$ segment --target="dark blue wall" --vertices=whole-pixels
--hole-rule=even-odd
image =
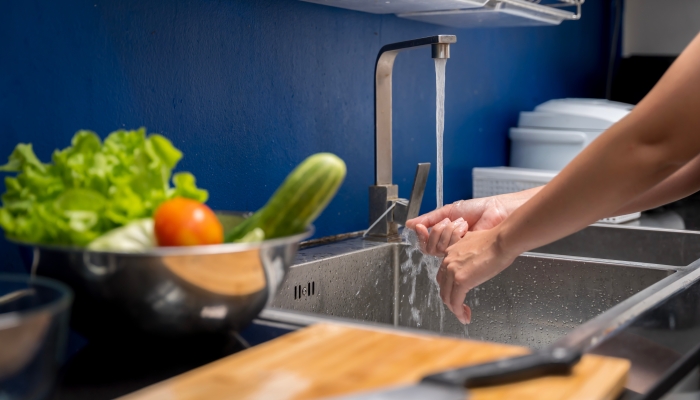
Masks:
[[[200,185],[211,191],[210,205],[218,209],[253,210],[261,206],[294,165],[313,152],[328,151],[338,154],[348,164],[348,176],[338,195],[316,224],[319,236],[357,230],[367,227],[367,188],[373,181],[373,68],[377,52],[383,44],[437,34],[455,34],[459,37],[447,66],[445,141],[445,201],[471,197],[471,167],[501,165],[507,163],[507,128],[516,122],[517,113],[550,98],[570,96],[603,96],[608,49],[609,1],[593,0],[585,3],[583,20],[554,27],[459,30],[383,16],[355,12],[290,0],[152,0],[92,1],[7,0],[0,7],[0,158],[3,162],[17,142],[32,142],[40,158],[47,161],[53,149],[65,147],[76,130],[87,128],[104,135],[117,128],[146,126],[149,130],[166,134],[186,155],[178,168],[194,172]],[[394,82],[394,179],[407,196],[416,162],[435,160],[435,76],[428,48],[400,55],[396,62]],[[16,248],[0,241],[0,270],[20,268]],[[432,189],[423,203],[423,212],[436,206]],[[428,186],[434,188],[434,170]]]

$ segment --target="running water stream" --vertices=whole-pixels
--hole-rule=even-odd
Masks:
[[[410,293],[400,301],[408,301],[410,313],[407,317],[405,326],[416,327],[444,333],[445,329],[445,318],[453,318],[449,312],[446,313],[446,308],[440,297],[440,288],[436,279],[438,270],[442,262],[442,257],[433,256],[422,253],[415,230],[405,228],[402,233],[402,240],[409,246],[405,249],[407,257],[400,265],[401,275],[401,284],[410,286]],[[469,338],[468,326],[463,324],[461,336],[465,338]],[[429,284],[426,290],[418,285],[424,285]],[[452,334],[458,333],[451,329]]]
[[[404,284],[410,278],[411,290],[408,300],[411,307],[411,314],[410,318],[419,328],[423,324],[421,312],[434,312],[436,307],[439,314],[439,332],[442,333],[444,328],[445,307],[440,298],[440,289],[436,279],[437,273],[443,258],[422,254],[415,231],[408,229],[404,229],[402,235],[402,241],[410,246],[407,250],[408,257],[401,265],[401,270],[403,274]],[[436,165],[436,204],[438,209],[443,206],[443,153],[444,119],[445,71],[447,59],[439,59],[435,58],[436,82],[436,144],[437,150]],[[416,285],[418,276],[422,274],[424,269],[430,283],[427,302],[419,302],[416,298]],[[463,336],[469,338],[467,326],[465,324]],[[418,257],[418,262],[414,256],[415,252],[420,252],[422,257]]]
[[[415,231],[407,228],[402,231],[402,241],[409,245],[407,252],[408,257],[400,266],[404,278],[404,284],[410,278],[411,290],[408,300],[411,307],[411,319],[416,326],[421,327],[422,323],[421,311],[426,312],[430,312],[434,310],[434,305],[438,306],[440,324],[438,332],[442,333],[444,328],[444,317],[445,313],[444,306],[439,295],[439,286],[436,280],[437,272],[441,263],[441,258],[424,254],[422,252],[419,245],[417,236]],[[423,271],[424,268],[430,282],[427,302],[416,302],[416,284],[419,276]],[[417,251],[421,254],[417,263],[414,255]]]
[[[445,71],[447,59],[441,58],[435,58],[436,83],[436,142],[437,146],[436,169],[436,203],[438,208],[443,207],[443,147],[444,125],[444,107],[445,85]]]

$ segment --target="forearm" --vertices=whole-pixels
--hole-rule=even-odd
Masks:
[[[616,211],[607,217],[611,217],[643,211],[658,207],[686,197],[696,192],[700,191],[700,156],[698,156],[662,181],[632,200]],[[518,192],[496,196],[504,204],[506,209],[511,213],[521,206],[541,190],[544,186],[538,187]]]
[[[504,207],[509,215],[513,213],[516,209],[520,207],[542,190],[546,186],[537,187],[521,191],[495,196],[493,197],[495,198],[504,205]]]
[[[700,155],[679,169],[669,177],[625,205],[611,216],[622,215],[647,210],[664,205],[683,198],[700,190]]]
[[[615,214],[631,201],[661,182],[698,155],[700,148],[700,112],[700,72],[697,67],[700,63],[700,38],[696,38],[647,97],[624,119],[609,129],[590,145],[547,185],[528,201],[512,213],[510,217],[499,226],[499,240],[504,251],[516,254],[546,244],[577,231],[601,218]]]
[[[686,197],[696,192],[700,191],[700,156],[698,156],[662,181],[606,217],[611,217],[643,211],[658,207]],[[496,196],[510,214],[525,203],[542,189],[544,185],[530,189]]]

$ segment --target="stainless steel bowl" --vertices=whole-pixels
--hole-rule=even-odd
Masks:
[[[80,248],[49,246],[34,246],[33,268],[37,274],[50,277],[66,283],[75,291],[72,325],[75,329],[89,337],[117,334],[135,330],[168,335],[222,333],[243,328],[271,301],[294,259],[300,242],[313,234],[313,227],[309,227],[305,232],[297,235],[255,243],[156,248],[143,253],[93,252]],[[242,222],[245,213],[217,213],[226,229]]]

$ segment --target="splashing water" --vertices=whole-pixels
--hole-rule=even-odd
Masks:
[[[437,147],[436,168],[436,198],[437,208],[443,207],[443,147],[444,125],[444,108],[445,86],[445,71],[447,59],[436,59],[435,58],[436,83],[436,143]]]
[[[417,236],[414,230],[404,228],[402,234],[402,241],[411,246],[406,250],[407,258],[400,266],[402,274],[404,275],[404,284],[409,277],[411,280],[411,290],[408,300],[411,307],[411,319],[419,328],[422,324],[421,311],[416,305],[416,286],[417,278],[425,267],[430,283],[426,308],[430,309],[434,307],[433,302],[437,305],[440,317],[439,321],[439,332],[443,334],[445,311],[445,307],[440,298],[439,293],[439,286],[436,280],[437,273],[443,258],[423,254],[420,249]],[[418,258],[418,262],[413,261]]]

